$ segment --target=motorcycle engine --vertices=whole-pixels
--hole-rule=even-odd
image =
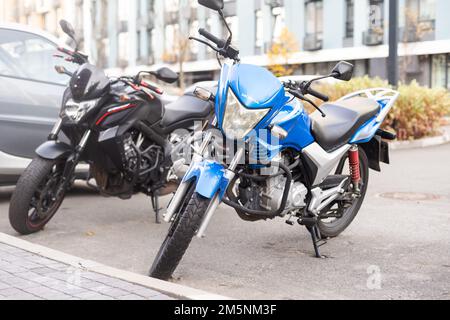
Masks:
[[[265,186],[262,191],[261,202],[261,206],[266,210],[270,211],[274,211],[278,210],[281,206],[284,193],[287,181],[285,177],[281,176],[277,176],[268,180]],[[308,190],[305,185],[299,182],[293,182],[291,186],[285,212],[286,213],[294,209],[300,209],[306,207],[306,199],[308,192]]]

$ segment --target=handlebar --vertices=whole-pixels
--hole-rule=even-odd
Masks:
[[[71,57],[71,59],[66,59],[66,61],[73,62],[73,63],[81,65],[88,62],[88,56],[85,55],[78,52],[76,52],[66,49],[62,47],[58,47],[57,50]]]
[[[317,91],[311,88],[308,82],[302,81],[304,82],[288,81],[283,83],[283,85],[287,88],[291,90],[297,91],[297,90],[303,95],[311,95],[325,102],[329,102],[329,98],[328,96]]]
[[[227,40],[220,39],[204,29],[199,29],[199,34],[208,40],[210,40],[213,44],[205,40],[194,37],[191,37],[188,39],[197,41],[209,47],[220,55],[226,58],[232,59],[236,61],[240,61],[239,54],[239,50],[235,48],[231,45],[231,37]],[[212,45],[215,44],[216,46]]]
[[[325,102],[327,102],[329,101],[329,97],[326,95],[314,90],[310,88],[309,87],[306,91],[306,93],[311,95]]]
[[[203,28],[199,29],[199,34],[211,41],[219,47],[217,48],[224,48],[226,45],[226,41],[220,39],[209,32]]]
[[[144,81],[141,81],[140,86],[147,88],[156,93],[161,95],[165,92],[163,90]]]

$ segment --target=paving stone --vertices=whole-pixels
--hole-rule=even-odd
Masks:
[[[129,300],[133,301],[140,300],[147,300],[143,297],[135,294],[131,294],[129,295],[120,297],[120,300],[124,300],[125,301]]]
[[[25,292],[16,288],[11,287],[7,289],[0,290],[0,295],[1,295],[6,298],[13,297],[13,296],[17,296],[24,293]]]
[[[0,290],[6,289],[10,288],[10,285],[2,282],[0,280]]]
[[[76,294],[75,297],[78,298],[79,298],[83,300],[113,300],[113,298],[103,294],[96,292],[86,292],[88,293]]]
[[[46,276],[46,275],[54,272],[54,270],[50,268],[45,267],[41,267],[41,268],[32,269],[31,271],[40,275],[42,275]]]
[[[98,287],[94,287],[90,289],[91,291],[98,292],[104,295],[110,296],[114,298],[131,294],[132,292],[125,291],[121,289],[115,288],[104,284]]]
[[[170,298],[151,289],[111,277],[93,272],[88,272],[80,268],[76,268],[29,252],[5,245],[0,243],[0,300],[112,300],[165,300]]]
[[[151,298],[160,294],[160,292],[154,291],[154,290],[143,287],[139,287],[141,288],[137,288],[130,292],[132,292],[136,294],[140,295],[146,298]]]
[[[79,284],[79,285],[81,288],[90,289],[102,286],[103,284],[99,282],[94,281],[89,279],[84,279],[82,278]]]
[[[151,300],[155,300],[166,301],[176,300],[175,298],[169,297],[165,295],[161,294],[159,294],[159,295],[151,297],[150,301]]]

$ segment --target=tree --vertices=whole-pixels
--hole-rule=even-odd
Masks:
[[[285,76],[292,75],[295,69],[289,66],[289,60],[292,56],[293,53],[299,51],[299,46],[297,41],[295,37],[288,29],[289,28],[284,28],[281,33],[278,39],[274,42],[269,50],[268,54],[269,64],[269,70],[277,76]]]

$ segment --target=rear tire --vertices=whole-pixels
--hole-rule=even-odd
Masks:
[[[359,150],[360,165],[361,181],[360,190],[361,188],[361,196],[355,200],[351,206],[344,211],[342,217],[328,223],[324,222],[323,220],[319,222],[318,227],[320,231],[322,238],[331,238],[338,237],[342,233],[349,227],[356,217],[360,210],[365,198],[366,193],[368,188],[369,180],[369,162],[367,156],[361,147]],[[336,174],[343,174],[344,166],[349,163],[346,161],[348,156],[346,155],[342,160],[337,170]]]
[[[65,197],[65,191],[57,197],[52,196],[51,192],[59,187],[60,177],[57,172],[60,168],[61,160],[48,160],[38,157],[33,160],[22,175],[17,184],[11,199],[9,211],[9,218],[11,226],[21,235],[29,235],[41,231],[57,212]],[[46,208],[45,215],[41,212]],[[44,208],[47,204],[49,206]]]
[[[165,280],[169,280],[182,259],[192,240],[198,230],[211,201],[203,197],[196,193],[194,193],[185,207],[180,211],[179,216],[175,219],[169,232],[157,255],[149,273],[150,277]]]

